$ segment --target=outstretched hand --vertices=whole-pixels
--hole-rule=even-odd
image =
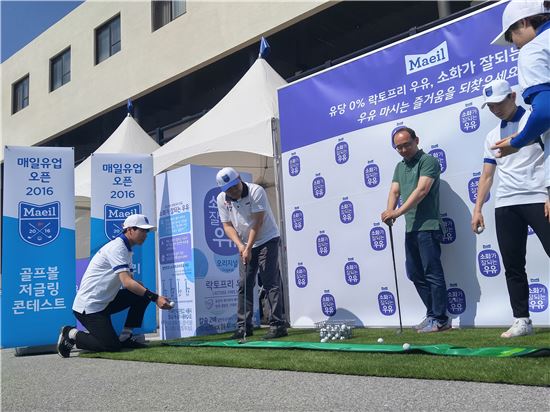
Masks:
[[[517,133],[502,139],[498,141],[492,146],[491,145],[491,150],[499,150],[495,154],[495,158],[501,158],[517,152],[520,150],[511,146],[511,141],[517,134]]]
[[[170,301],[168,298],[159,295],[157,300],[156,303],[159,308],[164,310],[168,310],[173,309],[173,306],[171,306]]]

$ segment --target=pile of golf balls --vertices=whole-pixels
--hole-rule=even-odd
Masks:
[[[320,342],[324,343],[330,340],[341,340],[348,339],[352,337],[352,327],[345,324],[331,324],[329,325],[325,325],[320,328]]]

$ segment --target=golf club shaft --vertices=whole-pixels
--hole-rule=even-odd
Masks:
[[[389,224],[390,242],[393,265],[395,283],[397,299],[398,314],[399,318],[400,332],[402,332],[402,320],[400,306],[400,301],[398,285],[397,275],[394,246],[393,233],[393,232],[392,228],[393,224]]]
[[[247,284],[248,270],[248,266],[246,261],[245,259],[244,266],[244,292],[243,297],[244,319],[244,330],[243,341],[246,342],[247,316]]]

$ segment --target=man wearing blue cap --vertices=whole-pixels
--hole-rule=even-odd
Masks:
[[[544,204],[549,200],[544,185],[544,164],[542,142],[539,136],[537,143],[527,146],[518,152],[505,157],[498,157],[496,151],[491,149],[492,145],[503,137],[517,133],[528,121],[530,113],[520,106],[516,106],[516,95],[506,80],[498,79],[486,85],[483,89],[484,102],[482,108],[486,106],[501,122],[486,136],[483,160],[483,169],[479,181],[476,204],[473,211],[471,224],[473,232],[479,234],[485,226],[482,209],[493,183],[495,172],[499,172],[495,196],[495,226],[498,243],[505,269],[505,274],[513,315],[515,319],[511,327],[500,335],[503,339],[533,334],[533,328],[529,312],[529,287],[526,269],[526,254],[528,227],[532,228],[546,251],[550,256],[550,226]]]
[[[287,336],[286,323],[282,315],[282,310],[280,290],[281,281],[278,263],[278,252],[280,240],[280,235],[264,189],[256,184],[243,182],[236,170],[230,167],[226,167],[219,171],[216,177],[217,185],[222,191],[217,198],[218,211],[226,235],[237,247],[241,258],[239,266],[240,276],[238,295],[237,329],[231,339],[240,339],[253,334],[252,314],[253,308],[253,288],[255,284],[256,273],[266,291],[269,310],[268,317],[270,330],[262,339],[272,339]],[[244,304],[246,300],[246,310]]]

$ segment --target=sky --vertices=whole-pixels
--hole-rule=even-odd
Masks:
[[[1,26],[1,62],[3,62],[75,8],[83,2],[81,1],[52,1],[48,0],[36,1],[28,1],[24,0],[12,1],[0,0]]]

